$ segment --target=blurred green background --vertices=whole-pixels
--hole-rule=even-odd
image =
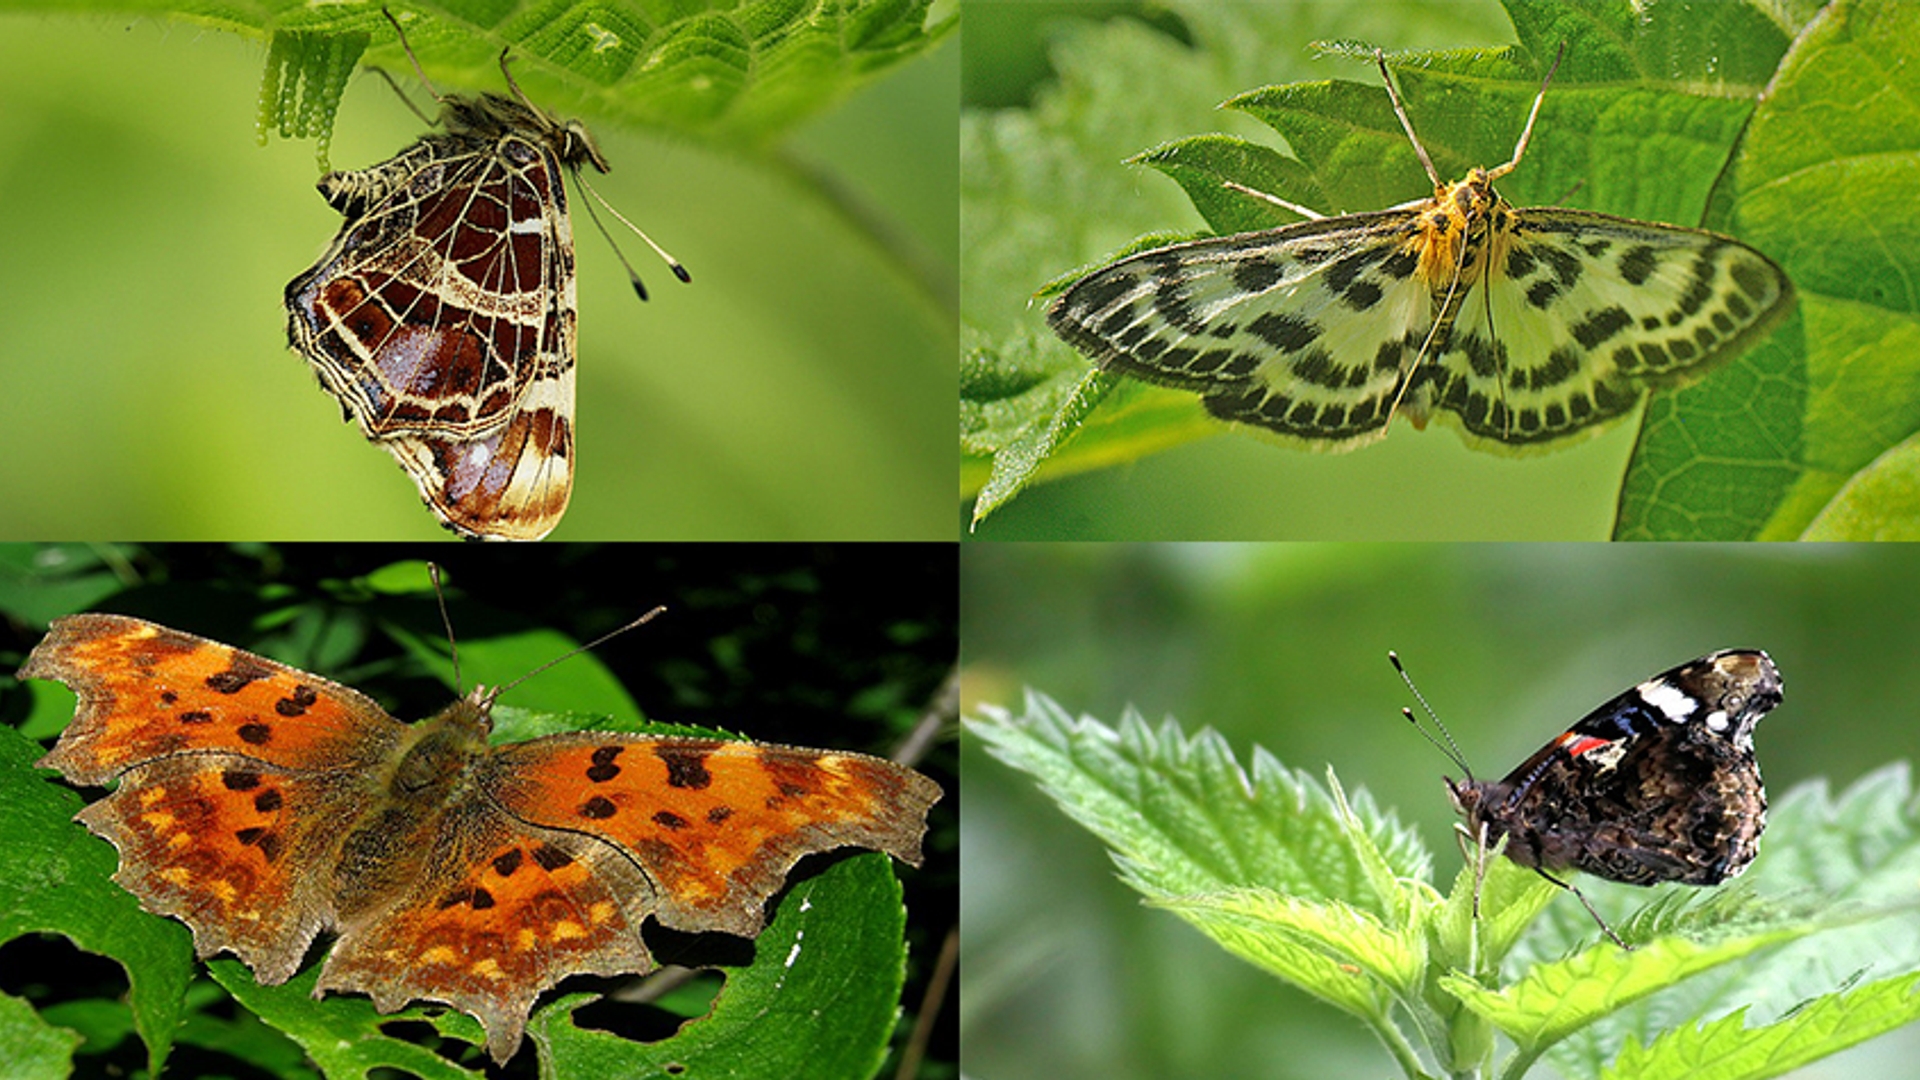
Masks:
[[[1396,649],[1479,773],[1496,779],[1597,705],[1645,677],[1722,646],[1767,649],[1784,673],[1785,701],[1759,728],[1758,751],[1774,801],[1795,784],[1824,777],[1837,792],[1881,764],[1920,756],[1920,551],[1908,546],[1311,545],[971,545],[962,550],[963,689],[969,714],[981,702],[1019,709],[1023,687],[1050,694],[1068,711],[1114,724],[1129,705],[1154,722],[1171,716],[1190,732],[1208,725],[1224,733],[1243,765],[1255,743],[1315,777],[1331,764],[1349,790],[1364,786],[1416,827],[1436,857],[1436,880],[1450,882],[1461,863],[1441,775],[1458,772],[1398,716],[1411,699],[1384,656]],[[1100,843],[1065,817],[1028,779],[994,760],[964,738],[962,1037],[969,1072],[998,1080],[1095,1076],[1112,1080],[1388,1076],[1393,1063],[1358,1023],[1232,958],[1169,913],[1147,910],[1119,881]],[[1793,1075],[1799,1077],[1907,1078],[1920,1058],[1920,1031],[1910,1027]]]
[[[313,143],[254,139],[264,42],[177,23],[103,14],[72,17],[0,15],[0,196],[10,218],[0,273],[0,461],[0,536],[83,538],[425,538],[445,536],[389,454],[366,443],[285,340],[282,288],[321,254],[343,220],[318,197]],[[595,187],[690,268],[695,283],[683,286],[631,235],[621,242],[654,296],[638,304],[613,253],[574,202],[579,284],[578,466],[572,507],[554,538],[923,538],[951,536],[956,147],[957,41],[878,80],[781,144],[795,160],[825,172],[921,252],[947,284],[931,291],[795,181],[749,159],[645,135],[584,116],[613,168]],[[346,88],[330,156],[335,168],[361,168],[391,157],[424,129],[382,81],[362,70]],[[535,64],[517,72],[531,97],[563,116],[575,114]],[[401,82],[417,101],[426,97],[410,75]]]
[[[963,78],[962,321],[989,342],[1019,331],[1038,336],[1040,349],[1065,348],[1047,329],[1033,293],[1055,276],[1104,260],[1143,234],[1200,232],[1203,221],[1171,178],[1124,160],[1175,139],[1220,132],[1284,149],[1284,139],[1249,116],[1216,107],[1231,96],[1266,85],[1335,79],[1378,85],[1371,67],[1338,57],[1316,58],[1313,41],[1356,41],[1390,50],[1500,47],[1515,42],[1512,26],[1497,0],[1245,3],[1169,0],[1165,3],[1003,2],[969,0]],[[1396,424],[1384,442],[1350,453],[1323,455],[1271,444],[1247,432],[1209,423],[1216,434],[1126,464],[1032,487],[978,526],[980,539],[1428,538],[1601,539],[1609,534],[1616,492],[1639,425],[1635,419],[1577,447],[1522,460],[1467,449],[1451,431]],[[1530,154],[1553,153],[1551,94]],[[1089,222],[1058,206],[1075,203],[1122,209]],[[1407,200],[1431,193],[1416,169],[1408,175]],[[1381,209],[1319,206],[1321,212]]]

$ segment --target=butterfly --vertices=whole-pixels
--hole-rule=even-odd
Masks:
[[[1612,881],[1644,886],[1667,882],[1711,887],[1739,874],[1755,859],[1768,805],[1752,738],[1757,722],[1782,701],[1783,685],[1777,666],[1763,650],[1728,649],[1711,653],[1649,678],[1599,706],[1498,781],[1447,779],[1451,799],[1474,833],[1491,846],[1504,838],[1506,857],[1579,894],[1555,873],[1576,870]]]
[[[514,97],[487,94],[441,98],[440,134],[425,135],[394,158],[364,170],[329,172],[318,184],[322,196],[347,219],[325,255],[284,290],[290,345],[311,363],[324,388],[340,402],[345,417],[394,456],[442,525],[465,538],[539,540],[557,525],[569,502],[574,466],[576,295],[573,241],[561,171],[608,170],[608,164],[581,122],[558,120],[529,102],[513,80],[504,51],[499,62]],[[691,280],[684,268],[668,258],[677,279]]]
[[[1416,135],[1380,51],[1374,52],[1391,102],[1433,185],[1435,195],[1381,211],[1332,217],[1232,184],[1311,219],[1279,228],[1173,244],[1126,257],[1074,281],[1046,313],[1050,328],[1105,369],[1199,393],[1208,413],[1313,450],[1347,451],[1382,439],[1397,412],[1421,429],[1433,418],[1455,427],[1470,446],[1507,453],[1559,446],[1590,436],[1630,413],[1650,389],[1695,382],[1768,333],[1788,313],[1794,289],[1781,268],[1755,249],[1715,233],[1573,209],[1512,207],[1492,186],[1520,163],[1560,57],[1550,67],[1510,160],[1491,169],[1473,167],[1459,183],[1443,183]]]
[[[480,1020],[492,1059],[504,1064],[517,1050],[534,999],[569,974],[645,973],[657,966],[640,929],[648,919],[681,931],[755,936],[766,919],[766,903],[802,856],[840,847],[873,848],[918,866],[928,808],[943,795],[937,784],[903,765],[859,754],[704,738],[579,731],[490,746],[494,692],[477,688],[429,719],[405,725],[356,690],[236,648],[132,617],[89,613],[57,619],[18,672],[21,678],[58,680],[79,698],[74,718],[39,764],[82,786],[116,785],[76,818],[120,851],[116,880],[150,911],[186,922],[200,956],[232,951],[267,985],[283,984],[300,969],[316,934],[337,931],[314,990],[364,992],[383,1013],[420,998],[448,1003]]]

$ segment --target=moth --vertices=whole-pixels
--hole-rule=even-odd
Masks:
[[[1565,47],[1543,80],[1510,161],[1490,169],[1474,167],[1458,183],[1443,183],[1415,132],[1380,51],[1374,51],[1392,106],[1434,186],[1434,195],[1377,212],[1331,217],[1231,184],[1309,218],[1284,227],[1168,245],[1120,259],[1074,282],[1053,302],[1046,319],[1056,333],[1107,370],[1198,393],[1208,413],[1314,450],[1347,451],[1380,440],[1398,412],[1419,429],[1435,418],[1457,429],[1468,446],[1507,453],[1566,445],[1597,433],[1633,411],[1649,389],[1694,383],[1767,334],[1792,306],[1793,286],[1783,271],[1761,252],[1720,234],[1574,209],[1514,208],[1493,185],[1518,167]]]
[[[513,94],[440,97],[443,133],[426,135],[387,161],[364,170],[331,172],[319,181],[319,192],[346,219],[327,253],[284,290],[290,346],[311,363],[324,388],[340,402],[345,417],[393,455],[443,526],[468,539],[539,540],[556,527],[570,500],[574,463],[576,296],[573,239],[561,171],[610,168],[582,123],[557,119],[531,103],[514,82],[503,50],[499,65]],[[660,250],[679,281],[691,280],[684,267]]]

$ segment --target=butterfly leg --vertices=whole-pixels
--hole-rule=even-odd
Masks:
[[[1633,947],[1620,938],[1579,889],[1570,882],[1561,880],[1535,866],[1536,873],[1551,883],[1570,892],[1577,897],[1608,938],[1624,950],[1631,951]]]

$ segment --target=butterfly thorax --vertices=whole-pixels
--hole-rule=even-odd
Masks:
[[[445,822],[461,818],[461,809],[485,800],[480,788],[487,754],[490,720],[477,694],[454,703],[430,719],[409,726],[398,755],[376,770],[375,783],[364,794],[368,801],[352,828],[341,838],[336,883],[338,911],[344,918],[387,900],[419,875],[431,860],[445,858],[448,846],[459,842]]]
[[[440,121],[449,136],[479,143],[498,143],[504,149],[509,141],[534,141],[551,151],[563,166],[573,169],[589,163],[599,172],[608,173],[609,166],[583,124],[577,120],[560,121],[549,114],[513,99],[487,93],[476,96],[449,96],[443,103]]]

